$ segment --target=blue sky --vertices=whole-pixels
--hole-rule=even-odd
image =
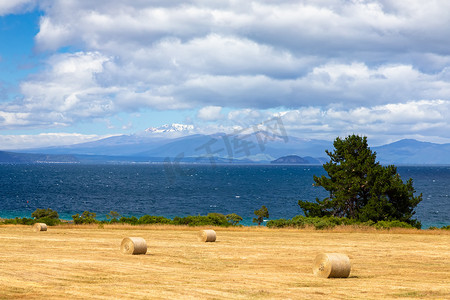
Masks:
[[[442,143],[450,143],[450,2],[335,0],[309,1],[282,0],[278,1],[260,0],[249,2],[225,1],[102,1],[1,0],[0,5],[0,150],[76,143],[118,134],[130,134],[166,124],[177,123],[193,125],[192,133],[212,133],[252,125],[280,115],[289,134],[300,137],[332,140],[336,137],[354,133],[368,136],[370,144],[377,145],[407,138]]]

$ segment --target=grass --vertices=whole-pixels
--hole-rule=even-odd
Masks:
[[[245,228],[214,228],[217,233],[217,243],[202,243],[197,240],[198,228],[162,225],[150,226],[133,226],[116,224],[100,228],[96,225],[63,225],[49,228],[47,232],[34,233],[29,226],[9,225],[0,227],[0,299],[151,299],[155,298],[212,299],[286,299],[381,299],[385,298],[450,299],[450,233],[443,230],[374,230],[349,227],[340,227],[326,231],[317,231],[310,228],[299,230],[289,229]],[[318,252],[340,252],[348,255],[352,263],[352,271],[348,279],[326,279],[314,277],[312,273],[312,261]],[[136,256],[120,254],[120,244],[123,237],[138,236],[145,238],[148,246],[148,254]]]

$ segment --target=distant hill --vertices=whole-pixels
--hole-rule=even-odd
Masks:
[[[414,164],[427,165],[431,164],[438,165],[450,165],[450,144],[438,144],[427,142],[423,142],[412,139],[404,139],[393,143],[377,147],[370,148],[375,151],[376,151],[378,160],[384,164]]]
[[[126,162],[162,162],[168,158],[172,161],[178,157],[180,162],[206,162],[212,160],[222,163],[267,163],[275,161],[274,163],[297,163],[322,164],[327,161],[325,150],[334,150],[332,141],[308,139],[289,136],[281,136],[265,131],[235,134],[218,133],[209,135],[195,134],[179,137],[172,134],[190,130],[189,128],[173,126],[165,128],[148,130],[138,134],[115,136],[90,142],[73,145],[21,150],[3,153],[3,161],[76,161],[93,163]],[[450,144],[437,144],[409,139],[405,139],[390,144],[370,148],[377,152],[377,158],[382,164],[445,165],[450,165]],[[37,157],[29,156],[19,156],[13,152],[42,155]],[[289,162],[287,156],[295,155],[306,161],[298,159]],[[61,156],[50,156],[44,157],[42,153]],[[275,162],[281,158],[286,160],[283,162]]]
[[[15,164],[23,164],[46,163],[78,163],[79,161],[75,156],[71,155],[57,155],[41,154],[19,153],[0,151],[0,163]]]
[[[287,155],[289,156],[284,156],[270,162],[273,164],[312,164],[319,165],[323,164],[326,159],[324,158],[320,158],[306,157],[302,157],[295,155]]]
[[[115,156],[114,161],[118,157],[125,156],[129,159],[134,157],[138,161],[153,160],[157,158],[158,162],[167,158],[173,159],[182,155],[184,162],[209,159],[210,156],[215,157],[217,161],[252,162],[267,163],[280,157],[295,153],[307,156],[315,157],[323,154],[325,150],[332,147],[332,143],[328,141],[303,139],[294,137],[283,137],[263,132],[244,135],[236,135],[221,133],[209,135],[196,134],[175,138],[171,136],[167,139],[160,135],[155,136],[151,133],[143,134],[114,136],[96,141],[66,146],[19,150],[14,152],[61,154],[68,154],[87,156]],[[101,158],[97,157],[97,161]]]
[[[118,136],[114,136],[94,141],[71,145],[63,146],[57,146],[33,149],[15,150],[15,152],[37,153],[60,154],[96,155],[121,156],[133,156],[137,153],[145,151],[167,143],[170,140],[158,137],[135,135],[122,135]]]

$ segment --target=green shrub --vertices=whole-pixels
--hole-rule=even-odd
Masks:
[[[177,225],[200,226],[220,226],[225,227],[238,225],[236,224],[243,219],[236,214],[231,214],[226,216],[220,213],[210,213],[205,216],[196,216],[176,217],[172,220],[161,216],[157,216],[145,215],[138,219],[135,217],[121,217],[117,222],[129,224],[133,225],[144,224],[170,224]]]
[[[271,228],[282,228],[284,227],[303,228],[306,226],[313,226],[317,229],[326,229],[335,227],[337,225],[355,223],[351,220],[346,218],[331,217],[333,216],[323,217],[307,217],[300,215],[298,215],[289,220],[284,219],[272,220],[267,223],[267,226]]]
[[[53,226],[61,224],[61,222],[59,218],[55,219],[56,218],[47,217],[43,217],[34,221],[36,222],[34,223],[44,223],[49,226]]]
[[[273,220],[269,220],[266,225],[269,228],[277,228],[294,227],[292,226],[292,222],[291,220],[283,219],[277,219]]]
[[[304,220],[308,218],[300,215],[299,215],[294,217],[290,220],[288,220],[291,226],[297,228],[304,228],[307,224]]]
[[[307,217],[299,215],[292,219],[292,224],[298,228],[302,228],[308,225],[313,226],[317,229],[327,229],[335,227],[335,226],[344,224],[345,225],[354,224],[354,220],[349,219],[330,216],[322,217]]]
[[[172,222],[173,221],[169,219],[161,216],[157,216],[145,215],[138,219],[139,224],[171,224]]]
[[[375,222],[371,220],[368,221],[359,223],[356,224],[359,225],[366,226],[368,227],[375,226],[376,222]]]
[[[134,216],[130,217],[121,217],[119,220],[120,223],[124,223],[134,225],[138,225],[139,223],[139,219],[138,219]]]
[[[2,222],[5,224],[23,225],[32,225],[37,222],[36,221],[36,220],[29,218],[19,218],[17,217],[13,219],[6,219]]]
[[[396,220],[392,220],[394,221],[378,221],[375,225],[376,228],[379,229],[402,228],[415,228],[412,225],[405,222],[400,221]]]
[[[6,219],[1,223],[5,224],[22,225],[32,225],[36,223],[44,223],[48,225],[48,226],[52,226],[60,224],[62,222],[58,219],[55,219],[47,217],[45,217],[38,219],[34,219],[23,217],[25,218],[19,218],[17,217],[13,219]]]
[[[207,216],[209,224],[205,224],[207,225],[224,226],[226,227],[230,225],[226,216],[220,213],[209,213]]]
[[[178,225],[201,226],[204,225],[210,225],[210,219],[209,219],[205,216],[187,216],[185,217],[175,217],[173,220],[173,224]]]
[[[189,216],[185,217],[174,217],[173,221],[172,221],[174,225],[190,225],[192,226],[197,225],[193,223],[198,223],[198,218],[200,218],[200,216],[196,217],[192,216]]]
[[[59,216],[57,212],[49,208],[45,209],[36,209],[31,215],[32,218],[39,219],[44,218],[55,219],[59,219]]]
[[[332,228],[336,226],[337,225],[324,218],[321,220],[319,220],[315,222],[314,222],[313,226],[314,224],[315,229],[327,229]]]
[[[370,226],[374,226],[378,229],[387,229],[396,227],[403,228],[415,228],[412,225],[407,223],[396,220],[392,221],[380,221],[376,223],[372,221],[362,222],[356,220],[343,217],[344,218],[335,217],[331,216],[319,217],[306,217],[301,215],[297,215],[291,219],[285,219],[271,220],[267,223],[267,227],[272,228],[281,228],[288,227],[299,228],[303,228],[306,226],[312,226],[316,229],[329,229],[339,225],[353,225]]]
[[[450,225],[445,226],[441,227],[441,229],[448,230],[450,230]]]
[[[201,226],[208,226],[206,225],[215,226],[219,226],[226,227],[230,226],[230,224],[227,219],[225,215],[217,213],[211,213],[206,216],[193,216],[179,217],[175,217],[172,222],[175,225]]]
[[[83,224],[83,220],[79,214],[74,214],[76,215],[72,215],[72,217],[75,225],[76,224]]]
[[[96,213],[93,213],[88,211],[84,211],[81,215],[81,216],[78,214],[72,216],[73,219],[75,224],[88,224],[97,223],[99,222],[95,219],[96,217]]]

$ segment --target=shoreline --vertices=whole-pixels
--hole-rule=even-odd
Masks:
[[[449,230],[443,227],[450,227],[450,222],[446,223],[442,222],[422,224],[422,228],[417,230]],[[252,222],[250,218],[241,221],[237,226],[244,227],[258,227],[258,225]],[[29,219],[33,219],[30,212],[27,216],[20,217],[16,216],[12,217],[3,217],[0,213],[0,222],[7,220],[21,219],[25,218]],[[62,214],[64,217],[58,219],[63,223],[70,224],[74,224],[73,218],[67,218],[67,215],[71,214]],[[105,217],[96,217],[95,220],[104,225],[112,225],[115,223],[107,223],[110,221]],[[132,226],[145,225],[154,225],[152,224],[137,224],[121,223],[119,222],[115,224],[127,224]],[[354,224],[356,225],[344,225],[347,226],[365,227],[370,228],[374,226],[369,226]],[[278,220],[279,219],[268,219],[264,221],[262,227],[266,227],[267,221]],[[155,217],[161,217],[173,220],[175,217],[157,216],[150,216]],[[198,215],[188,215],[180,218],[189,217],[195,217]],[[219,228],[228,228],[225,226],[219,226]],[[183,226],[180,224],[176,224],[173,226]],[[197,227],[200,225],[193,225],[191,227]],[[141,215],[143,216],[136,217],[138,219],[146,215]],[[165,225],[166,224],[158,223],[156,225],[160,224]],[[345,226],[343,225],[336,225],[339,226]],[[293,228],[296,229],[302,229],[300,228]],[[126,218],[132,218],[132,216]],[[233,227],[232,225],[228,227]],[[269,229],[274,229],[273,227]]]

